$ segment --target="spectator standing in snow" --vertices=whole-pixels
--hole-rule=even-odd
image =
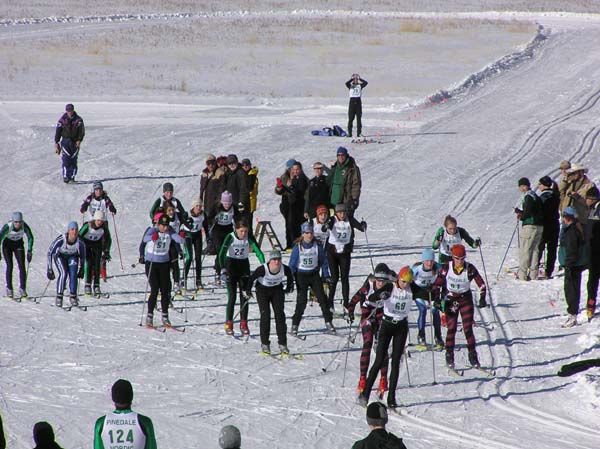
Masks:
[[[200,191],[199,196],[204,208],[204,212],[209,228],[213,225],[215,217],[217,213],[217,208],[220,203],[220,195],[224,189],[223,185],[225,170],[223,167],[217,167],[217,159],[214,154],[209,154],[206,159],[206,166],[201,173],[200,182]]]
[[[568,186],[565,193],[566,197],[562,203],[562,211],[564,211],[566,207],[571,206],[575,209],[579,221],[582,225],[586,224],[588,217],[588,208],[585,202],[585,197],[588,190],[594,186],[594,184],[585,174],[589,169],[577,164],[572,164],[571,167],[567,171],[567,180]]]
[[[83,119],[74,111],[74,105],[69,103],[65,107],[65,112],[58,121],[56,128],[54,140],[55,140],[55,150],[56,154],[62,154],[62,171],[63,181],[66,183],[74,181],[77,174],[77,161],[81,143],[85,135],[85,129]]]
[[[560,199],[559,210],[561,213],[563,209],[568,206],[568,199],[566,195],[566,192],[569,186],[568,177],[567,171],[571,168],[571,163],[567,160],[562,160],[559,165],[560,175],[560,179],[558,184],[558,188]]]
[[[329,188],[327,182],[327,177],[324,173],[324,165],[320,162],[314,162],[313,167],[315,176],[309,181],[305,196],[304,214],[304,218],[308,220],[316,217],[316,208],[320,205],[329,203]]]
[[[227,170],[225,175],[224,190],[228,191],[232,196],[232,200],[240,212],[246,212],[250,210],[249,193],[247,183],[247,173],[242,169],[242,165],[239,163],[237,155],[233,154],[227,155]]]
[[[348,123],[348,137],[352,137],[352,131],[354,118],[356,117],[357,123],[357,136],[362,138],[362,124],[361,120],[362,116],[362,102],[361,98],[363,89],[367,86],[368,82],[355,73],[351,77],[345,84],[349,91]]]
[[[588,240],[589,248],[588,252],[589,258],[587,289],[588,298],[587,301],[587,310],[588,320],[591,320],[595,311],[597,294],[600,277],[600,193],[597,187],[593,187],[588,190],[586,194],[586,203],[590,210],[588,216],[587,228],[585,234]]]
[[[341,204],[346,205],[349,216],[353,216],[359,205],[362,183],[360,170],[356,163],[355,159],[349,156],[348,151],[345,147],[338,147],[336,154],[336,161],[332,167],[327,177],[329,188],[329,199],[330,207],[335,208],[336,205]]]
[[[236,426],[231,425],[227,425],[222,428],[219,435],[219,444],[222,449],[241,449],[241,434],[239,430]]]
[[[286,250],[290,250],[293,246],[295,241],[301,234],[300,226],[304,220],[304,198],[306,190],[308,186],[308,180],[302,170],[302,164],[294,160],[290,160],[286,163],[286,167],[290,164],[289,171],[277,179],[276,193],[282,196],[282,201],[280,206],[280,210],[285,219],[286,227]]]
[[[388,421],[388,414],[387,409],[383,403],[379,402],[373,402],[367,406],[366,413],[366,421],[371,431],[366,438],[358,441],[352,446],[352,449],[377,449],[381,448],[392,449],[407,449],[402,440],[386,430],[385,427]]]
[[[544,176],[539,181],[539,197],[541,201],[542,211],[542,222],[543,230],[541,239],[538,250],[538,259],[541,259],[542,255],[546,250],[546,258],[544,272],[545,278],[551,278],[555,266],[560,226],[559,204],[560,200],[558,193],[553,188],[553,180],[548,176]]]
[[[47,422],[42,421],[35,424],[33,428],[33,438],[36,445],[34,449],[61,449],[61,447],[56,443],[55,439],[55,435],[52,426]]]
[[[539,248],[543,233],[542,218],[542,204],[540,199],[530,186],[530,180],[524,177],[519,179],[518,184],[519,189],[524,195],[522,203],[522,208],[515,208],[515,212],[522,225],[520,236],[520,242],[519,263],[518,278],[524,281],[537,279],[539,266]]]
[[[560,236],[559,263],[565,269],[564,284],[564,290],[567,306],[568,320],[561,326],[564,328],[569,328],[577,325],[577,315],[579,311],[581,277],[586,265],[585,256],[585,240],[582,225],[578,222],[576,212],[573,207],[569,206],[562,212],[563,220],[563,225]]]
[[[257,208],[258,189],[259,185],[258,174],[259,170],[256,166],[252,166],[250,159],[244,158],[241,163],[242,168],[246,174],[246,179],[247,189],[249,193],[249,208],[246,212],[249,228],[249,233],[254,236],[253,227],[253,215]]]

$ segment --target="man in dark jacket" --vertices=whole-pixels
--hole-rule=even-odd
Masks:
[[[55,435],[52,426],[48,423],[43,421],[35,423],[33,430],[33,438],[36,445],[34,449],[62,449],[55,441]]]
[[[224,182],[224,190],[231,192],[233,204],[240,210],[249,211],[250,209],[249,193],[247,183],[247,173],[242,168],[235,153],[227,156],[227,169]],[[240,208],[240,202],[244,206]]]
[[[324,175],[324,168],[322,162],[315,162],[313,165],[315,176],[309,181],[305,196],[304,207],[304,218],[311,219],[316,216],[316,208],[322,204],[329,204],[329,187],[327,183],[327,176]]]
[[[348,151],[345,147],[338,147],[336,154],[336,162],[331,169],[327,177],[329,188],[329,202],[332,209],[338,204],[342,204],[346,205],[348,214],[352,216],[358,207],[362,186],[360,170],[353,158],[349,156]]]
[[[289,177],[286,179],[278,177],[276,191],[280,190],[282,197],[282,208],[285,203],[286,207],[284,216],[286,225],[286,250],[292,248],[296,239],[301,236],[301,225],[304,220],[304,201],[305,195],[308,185],[308,180],[302,169],[302,164],[295,160],[289,171]],[[282,215],[284,212],[283,207],[282,210]]]
[[[200,183],[200,191],[199,196],[203,204],[204,212],[209,228],[211,227],[214,221],[219,203],[221,193],[224,191],[225,167],[217,167],[217,159],[214,154],[209,154],[206,159],[206,168],[201,172]]]
[[[77,174],[77,162],[80,145],[85,135],[85,131],[83,119],[75,112],[73,104],[68,103],[65,108],[65,112],[59,120],[56,126],[55,137],[55,150],[56,154],[62,154],[62,171],[63,181],[66,183],[74,181]]]
[[[586,204],[589,208],[588,221],[586,225],[586,236],[588,240],[589,248],[588,252],[589,256],[589,267],[587,287],[587,292],[588,296],[587,303],[587,312],[588,320],[591,320],[594,314],[596,306],[596,300],[600,277],[600,192],[595,186],[587,190],[586,197]]]
[[[539,262],[539,247],[543,232],[542,219],[542,207],[540,199],[530,186],[530,181],[526,178],[520,178],[518,182],[519,190],[524,194],[523,199],[520,207],[515,208],[515,212],[522,225],[520,236],[520,242],[519,263],[518,278],[525,281],[530,280],[536,280],[538,276]]]
[[[548,176],[544,176],[539,181],[539,197],[541,201],[542,223],[543,228],[542,237],[538,249],[538,262],[546,250],[545,275],[548,279],[552,277],[556,259],[560,226],[559,206],[560,200],[558,190],[553,188],[553,180]]]
[[[385,426],[388,420],[388,415],[387,410],[384,404],[380,402],[374,402],[368,405],[366,413],[367,424],[371,430],[370,434],[364,439],[357,441],[352,447],[352,449],[407,449],[402,440],[391,433],[386,431]]]
[[[563,225],[560,236],[559,263],[563,267],[565,272],[564,281],[564,291],[567,304],[568,320],[561,326],[564,328],[569,328],[577,325],[577,315],[579,311],[580,295],[580,286],[582,273],[586,266],[585,255],[585,241],[583,229],[577,218],[575,210],[572,206],[568,206],[563,211]]]

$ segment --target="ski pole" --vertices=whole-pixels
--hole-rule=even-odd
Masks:
[[[517,222],[515,229],[514,229],[512,234],[508,245],[501,262],[496,278],[496,280],[498,280],[503,266],[509,250],[510,248],[515,235],[518,231],[518,229],[519,223]]]
[[[428,294],[430,313],[430,332],[432,347],[431,345],[432,367],[433,385],[437,385],[436,378],[435,364],[434,343],[434,315],[431,295],[431,291],[429,288]]]
[[[487,277],[487,273],[483,255],[481,245],[481,243],[478,248],[479,248],[480,256],[481,258],[485,281],[487,285],[488,295],[489,293],[490,304],[492,301],[491,287],[490,285]]]
[[[149,281],[150,277],[152,274],[153,261],[151,259],[149,266],[149,268],[147,276],[147,280],[145,290],[144,299],[143,303],[141,316],[139,326],[143,326],[144,309],[145,310],[146,303],[148,299],[148,295]]]
[[[347,368],[348,358],[350,343],[350,338],[348,338],[347,341],[346,346],[346,350],[344,366],[343,373],[342,388],[346,387],[345,386],[345,380]],[[349,329],[349,337],[352,333],[352,322],[350,322]]]
[[[51,280],[48,280],[44,289],[41,295],[37,297],[40,301],[41,303],[41,298],[45,295],[48,289],[51,282]],[[35,303],[35,299],[34,297],[34,301]]]
[[[373,272],[375,271],[373,261],[367,233],[367,229],[364,230],[365,238],[369,255],[370,262]],[[361,220],[364,221],[364,217],[362,217]]]
[[[120,265],[121,271],[124,271],[123,261],[120,246],[117,229],[116,225],[115,214],[111,214],[113,219],[113,224],[115,235],[120,262]]]
[[[410,353],[405,346],[404,351],[405,358],[404,356],[406,369],[407,375],[407,379],[408,385],[409,387],[413,386],[411,384],[409,368],[408,363],[408,356],[405,355],[410,354]]]

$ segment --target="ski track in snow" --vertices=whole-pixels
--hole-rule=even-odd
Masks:
[[[189,328],[185,334],[168,331],[162,334],[137,327],[145,281],[140,270],[128,268],[147,220],[146,210],[166,179],[176,180],[176,196],[188,204],[199,182],[194,172],[202,165],[205,151],[196,149],[210,139],[257,162],[261,170],[260,216],[271,216],[277,229],[282,229],[275,198],[268,195],[270,183],[289,154],[274,133],[296,128],[306,116],[327,121],[333,112],[325,106],[286,117],[266,107],[267,116],[249,118],[242,109],[210,119],[211,105],[149,105],[85,103],[89,136],[80,161],[82,185],[63,186],[58,182],[57,161],[39,149],[49,147],[48,115],[53,119],[62,104],[41,102],[4,102],[0,108],[12,147],[34,160],[24,162],[13,154],[5,155],[5,177],[23,177],[13,203],[26,207],[26,218],[36,233],[36,254],[32,265],[30,294],[43,291],[43,250],[83,199],[91,181],[100,175],[119,210],[116,218],[126,271],[119,274],[116,247],[109,268],[116,275],[102,286],[112,294],[109,300],[82,299],[89,311],[64,312],[50,306],[53,285],[40,303],[0,301],[2,315],[14,317],[6,326],[6,337],[0,355],[0,368],[11,375],[3,375],[0,401],[11,447],[29,447],[30,426],[38,419],[48,419],[66,448],[89,446],[94,418],[109,410],[108,390],[116,377],[131,377],[136,389],[135,409],[154,418],[160,447],[191,446],[201,434],[216,447],[218,429],[229,422],[240,426],[247,447],[276,447],[287,438],[286,447],[345,447],[366,433],[363,409],[353,403],[360,339],[350,349],[346,389],[335,386],[341,382],[347,327],[338,319],[340,336],[321,335],[323,325],[318,305],[308,306],[302,329],[308,336],[305,342],[290,338],[289,345],[306,356],[304,361],[263,359],[257,356],[257,306],[249,309],[253,336],[248,343],[222,336],[224,291],[207,292],[184,304],[186,315],[170,312],[173,321]],[[556,347],[537,341],[531,334],[593,333],[597,323],[561,332],[555,309],[548,318],[544,296],[561,289],[560,279],[538,283],[537,289],[503,279],[491,284],[490,308],[480,312],[476,333],[481,364],[497,367],[495,379],[469,370],[461,380],[446,375],[442,356],[436,356],[437,387],[427,383],[430,378],[430,353],[413,354],[409,364],[416,385],[407,388],[402,367],[399,395],[409,412],[402,416],[391,415],[390,430],[404,433],[408,447],[563,448],[568,439],[571,447],[594,448],[599,436],[597,415],[584,399],[568,397],[569,382],[552,378],[557,366],[572,358],[574,337]],[[454,214],[484,216],[472,205],[485,199],[490,186],[504,183],[505,171],[534,157],[541,158],[553,131],[594,113],[600,90],[574,87],[570,94],[577,107],[555,106],[553,119],[530,118],[527,138],[517,132],[510,152],[467,178],[453,203],[431,203],[425,223],[390,222],[376,202],[362,201],[361,212],[370,222],[369,234],[373,258],[396,267],[417,260],[422,248],[429,243],[431,215],[450,204]],[[427,112],[420,130],[431,130],[447,122],[454,110],[468,115],[475,102],[495,93],[501,83],[535,73],[535,61],[470,92],[468,97]],[[377,159],[391,152],[386,148],[370,150],[351,147],[363,170],[366,193],[402,191],[405,185],[393,167],[375,166]],[[570,158],[582,162],[600,163],[595,147],[600,127],[578,122],[578,143]],[[327,157],[339,140],[317,141],[291,135],[287,143],[303,161]],[[370,269],[369,254],[358,234],[350,288],[354,292]],[[153,15],[64,20],[68,23],[182,19],[186,16],[157,17]],[[504,250],[479,224],[488,257],[498,263]],[[406,232],[401,244],[390,245],[385,231],[391,225]],[[390,145],[396,152],[410,145],[427,150],[423,136],[416,136],[405,145]],[[47,198],[62,198],[51,205],[54,214],[42,220],[36,212],[47,209]],[[124,120],[113,119],[112,108],[132,113]],[[400,211],[417,207],[418,199],[397,205]],[[457,333],[458,354],[465,355],[464,337]],[[501,190],[506,198],[517,198],[512,185]],[[135,147],[142,142],[153,150],[142,156]],[[543,306],[526,307],[533,292]],[[553,373],[531,370],[536,364],[549,365]],[[168,146],[181,149],[177,158],[169,159]],[[293,313],[293,295],[285,304],[287,317]],[[160,116],[165,107],[175,114],[164,122]],[[218,136],[226,125],[237,127],[223,138]],[[376,122],[385,131],[392,127],[392,120]],[[415,335],[416,312],[411,311],[411,333]],[[93,154],[94,142],[99,149],[103,141],[105,154]],[[201,122],[189,113],[206,110]],[[522,351],[518,341],[530,339],[529,347]],[[541,53],[560,52],[559,47],[545,48]],[[338,357],[325,374],[320,369]],[[555,155],[543,164],[557,164]],[[208,259],[203,266],[205,274],[210,272]],[[578,351],[584,355],[597,346]],[[454,182],[442,179],[448,189]],[[270,127],[256,128],[267,120]],[[99,123],[110,127],[94,129]]]

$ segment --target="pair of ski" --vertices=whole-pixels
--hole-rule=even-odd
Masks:
[[[449,374],[458,377],[463,377],[465,372],[470,369],[476,370],[482,372],[487,376],[491,378],[496,376],[496,370],[479,366],[473,366],[469,368],[465,368],[457,369],[458,368],[447,366]]]
[[[417,352],[424,352],[433,350],[437,352],[442,352],[444,349],[444,347],[440,345],[424,344],[418,344],[419,343],[412,345],[413,344],[408,345],[410,346]]]
[[[23,298],[28,298],[26,297],[22,297],[8,296],[4,296],[5,299],[8,299],[18,303],[21,303]]]
[[[146,325],[146,328],[152,330],[162,333],[166,332],[167,329],[169,329],[177,332],[184,333],[186,329],[185,327],[179,327],[171,325],[151,325],[153,326]]]
[[[294,360],[304,360],[304,357],[302,353],[273,353],[269,352],[259,351],[259,353],[261,356],[274,358],[275,359],[279,361]]]
[[[110,297],[110,293],[92,293],[90,294],[84,294],[85,297],[100,299],[109,299]]]
[[[87,311],[87,306],[81,305],[72,305],[74,304],[63,306],[58,306],[55,304],[53,305],[56,307],[60,307],[63,311],[68,312],[69,312],[74,309],[77,309],[81,311]]]

